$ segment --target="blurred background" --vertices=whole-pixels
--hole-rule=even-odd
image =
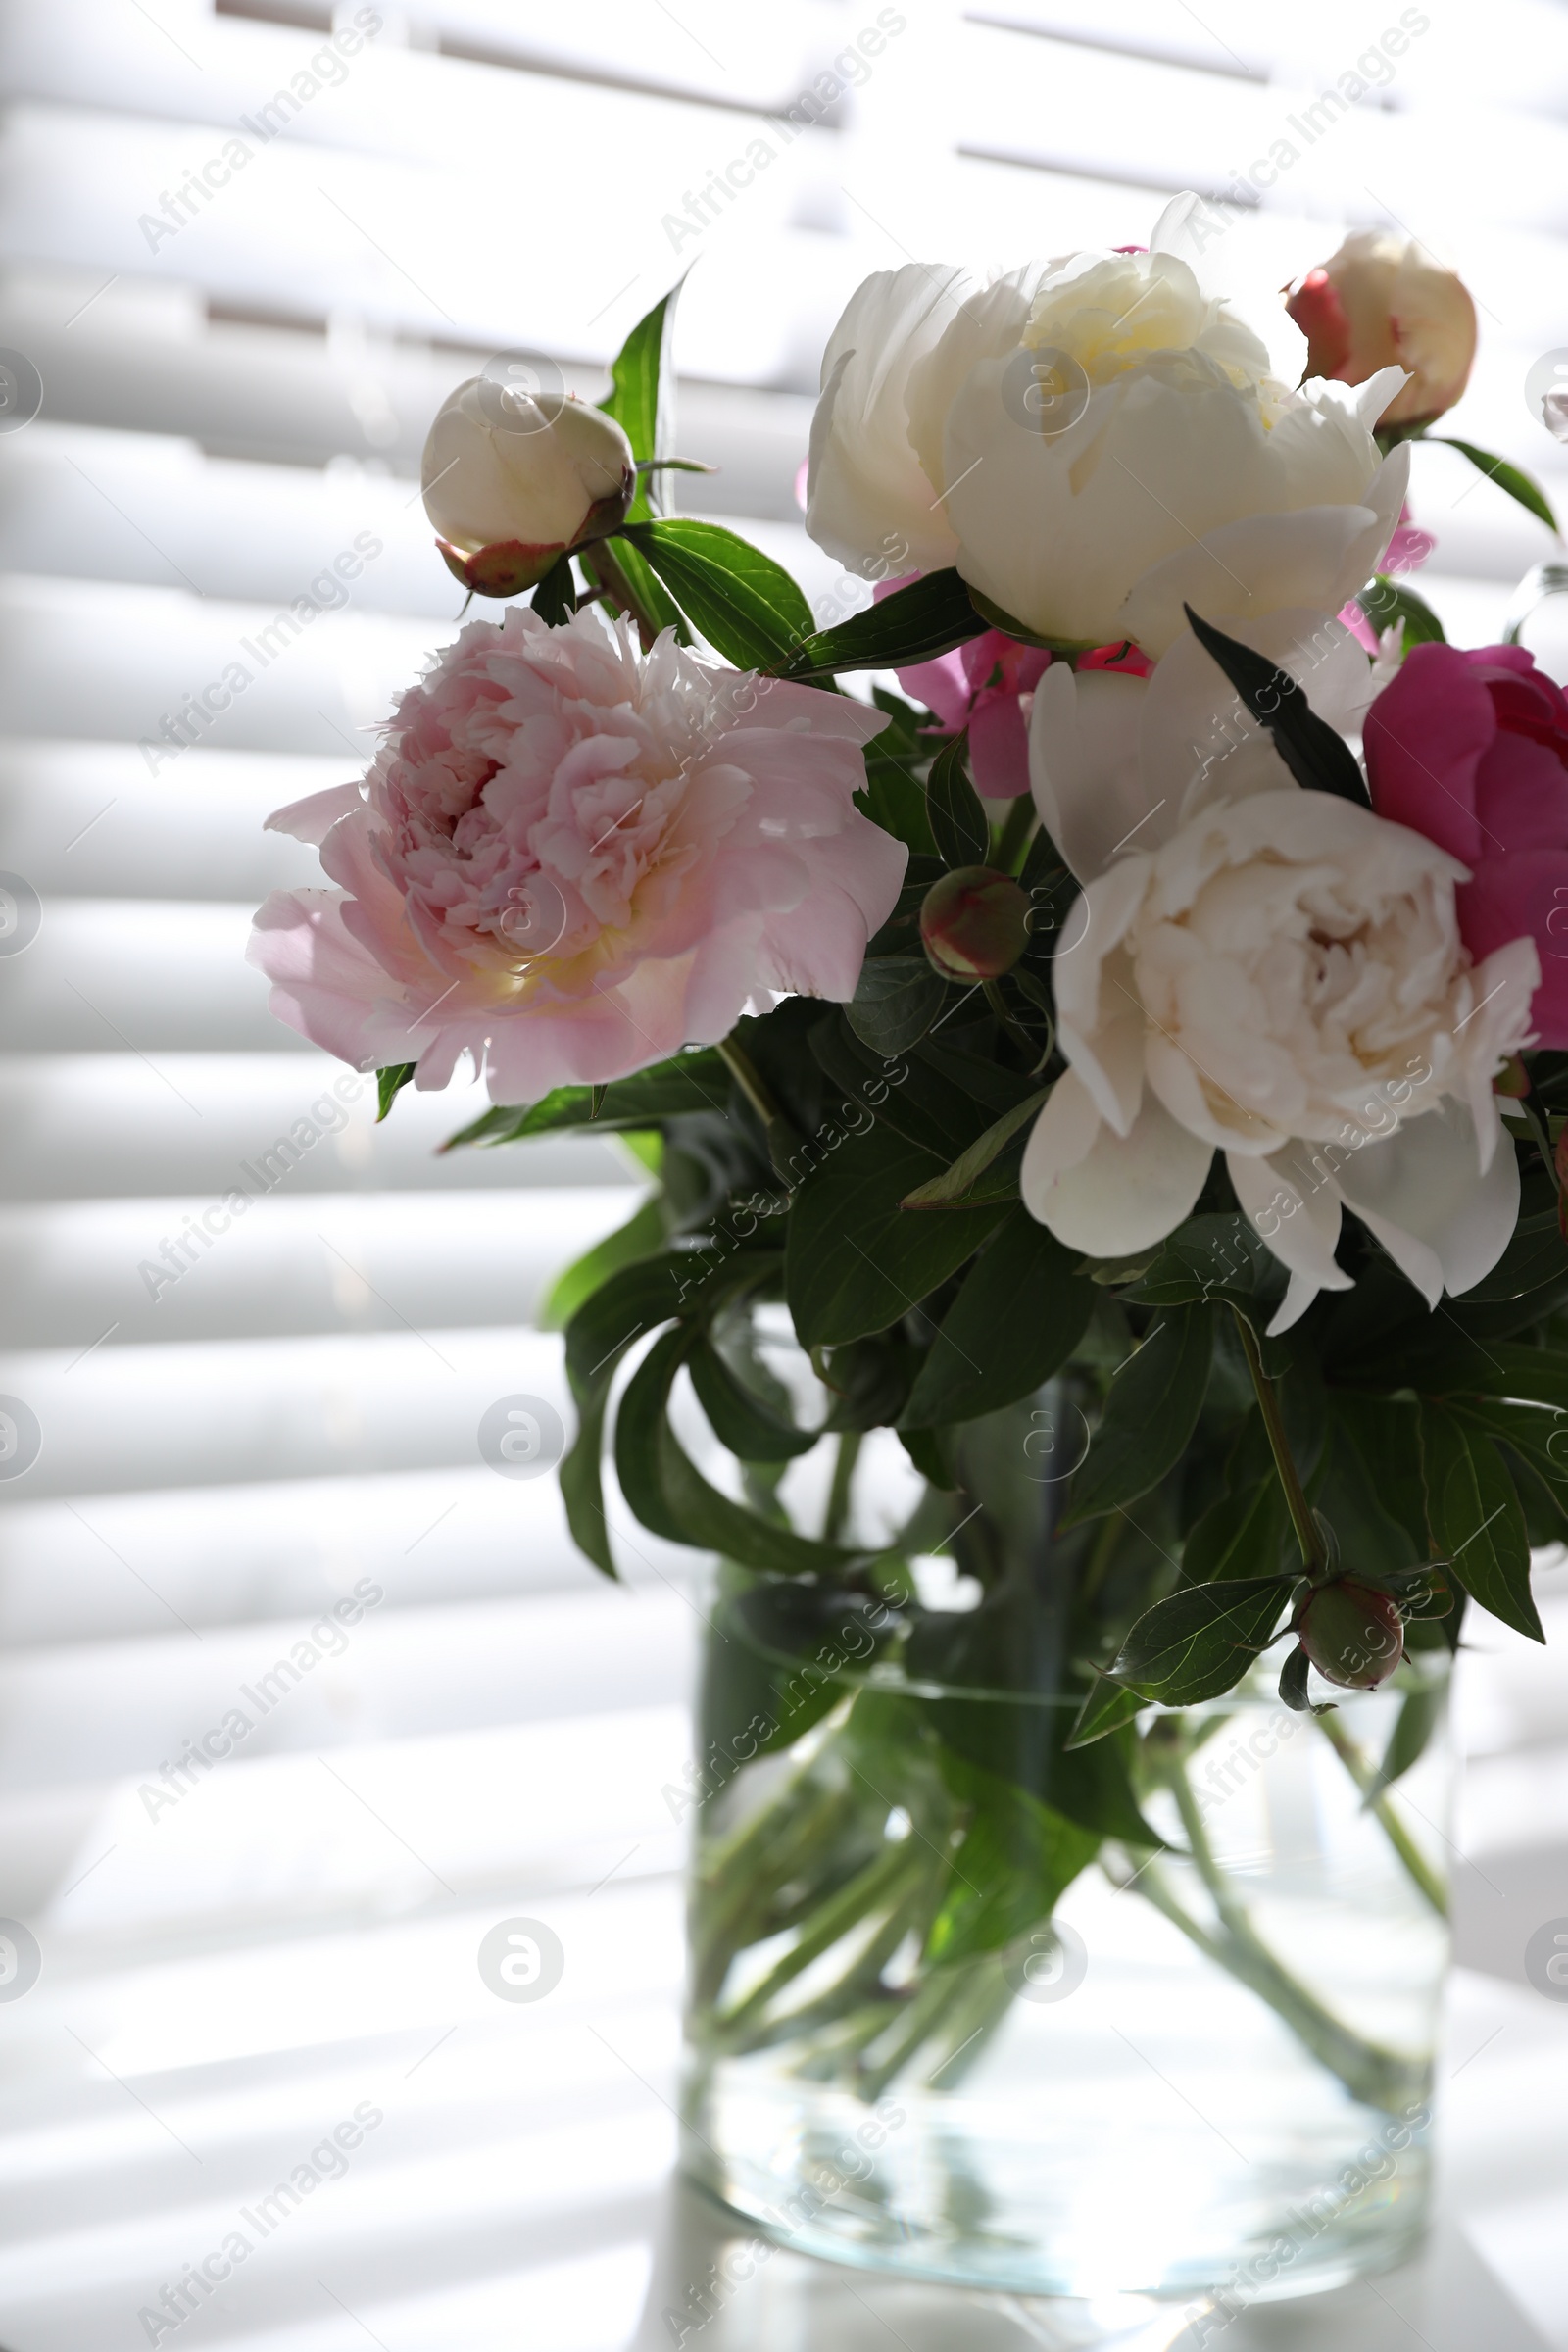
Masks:
[[[359,2106],[380,2114],[344,2167],[178,2332],[266,2351],[615,2351],[638,2327],[672,2137],[684,1768],[697,1562],[637,1530],[616,1591],[573,1553],[551,1479],[498,1476],[477,1437],[486,1411],[519,1394],[566,1408],[557,1339],[536,1324],[553,1273],[636,1204],[636,1164],[595,1141],[435,1158],[473,1098],[405,1094],[379,1129],[370,1090],[271,1021],[244,938],[267,889],[317,878],[314,854],[259,828],[269,810],[360,771],[392,696],[454,632],[460,594],[435,556],[417,493],[418,451],[440,399],[500,347],[540,351],[589,399],[628,328],[679,275],[677,448],[722,469],[680,488],[682,510],[730,520],[793,568],[826,621],[865,598],[804,537],[796,494],[824,337],[860,277],[910,258],[993,264],[1145,238],[1169,195],[1190,186],[1238,206],[1225,248],[1238,287],[1280,288],[1363,225],[1414,234],[1469,281],[1481,313],[1480,364],[1448,429],[1528,466],[1568,506],[1568,460],[1527,403],[1527,377],[1568,360],[1568,12],[1544,0],[1203,2],[863,0],[437,0],[333,8],[314,0],[10,0],[0,11],[0,360],[14,388],[0,416],[0,879],[24,913],[0,942],[0,1407],[23,1434],[0,1464],[0,1912],[37,1945],[38,1982],[0,1996],[0,2331],[14,2352],[110,2352],[172,2335],[137,2316]],[[1526,1936],[1568,1904],[1568,1580],[1544,1567],[1545,1655],[1488,1622],[1461,1675],[1469,1792],[1454,1860],[1461,1959],[1448,2134],[1490,2342],[1568,2346],[1568,2175],[1550,2127],[1568,2097],[1568,2019],[1524,1983]],[[1416,449],[1411,510],[1437,546],[1416,583],[1460,644],[1496,638],[1522,573],[1557,552],[1552,535],[1446,448]],[[474,1965],[481,1936],[516,1915],[545,1921],[567,1955],[560,1990],[535,2008],[498,2002]],[[844,2295],[799,2341],[883,2339]],[[239,1709],[251,1726],[210,1769],[180,1760]],[[760,2303],[735,2343],[797,2341]],[[1549,612],[1530,639],[1567,676]]]

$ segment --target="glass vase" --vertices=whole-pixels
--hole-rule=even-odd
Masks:
[[[1146,1709],[1117,1735],[1133,1798],[1119,1835],[1104,1833],[1104,1795],[1086,1803],[1097,1750],[1066,1745],[1079,1698],[1039,1667],[1054,1610],[1050,1546],[1013,1623],[1006,1685],[926,1678],[886,1633],[892,1607],[725,1571],[706,1651],[690,1908],[691,1962],[682,2134],[687,2173],[763,2234],[802,2251],[918,2279],[1059,2297],[1203,2296],[1238,2303],[1323,2290],[1404,2258],[1421,2236],[1429,2190],[1432,2060],[1447,1943],[1439,1862],[1447,1838],[1446,1653],[1411,1656],[1390,1690],[1340,1693],[1333,1713],[1293,1712],[1274,1694],[1278,1658],[1224,1698],[1179,1712]],[[969,1541],[1007,1545],[985,1510]],[[963,1656],[950,1624],[942,1651]]]

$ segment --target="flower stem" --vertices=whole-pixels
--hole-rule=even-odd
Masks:
[[[716,1050],[764,1127],[783,1117],[781,1108],[750,1056],[731,1035],[719,1041]]]
[[[1036,810],[1030,792],[1025,790],[1014,802],[1000,831],[994,861],[997,869],[1011,876],[1020,860],[1020,857],[1035,828]]]
[[[1446,1888],[1423,1855],[1385,1793],[1378,1794],[1369,1805],[1408,1876],[1435,1912],[1446,1920],[1448,1914]],[[1340,1758],[1364,1798],[1377,1778],[1373,1766],[1335,1712],[1316,1717],[1318,1727]]]
[[[1286,1433],[1277,1392],[1263,1366],[1256,1339],[1248,1318],[1234,1304],[1232,1309],[1279,1476],[1307,1574],[1316,1581],[1322,1577],[1328,1565],[1322,1535],[1305,1495]]]
[[[593,542],[591,551],[581,550],[581,559],[597,579],[607,599],[627,614],[636,624],[644,654],[649,651],[659,633],[659,623],[642,606],[623,568],[612,551],[608,541],[601,540]]]
[[[822,1542],[835,1543],[841,1538],[849,1514],[853,1477],[863,1440],[863,1432],[848,1429],[840,1434],[821,1536]]]

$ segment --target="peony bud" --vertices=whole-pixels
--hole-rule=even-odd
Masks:
[[[462,384],[448,397],[429,431],[420,465],[424,505],[449,568],[470,588],[492,596],[512,596],[540,580],[561,556],[617,526],[629,507],[636,481],[631,446],[619,425],[597,409],[556,392],[529,398],[476,377]]]
[[[1384,1592],[1350,1581],[1338,1581],[1319,1588],[1307,1601],[1298,1629],[1309,1661],[1327,1681],[1348,1689],[1374,1689],[1396,1670],[1403,1654],[1402,1620],[1397,1603]]]
[[[971,981],[996,978],[1013,967],[1028,945],[1029,897],[1015,881],[991,869],[974,865],[949,872],[926,892],[920,914],[921,937],[929,962],[944,978]]]
[[[1424,425],[1454,405],[1465,389],[1476,351],[1477,325],[1474,303],[1458,275],[1433,262],[1422,247],[1384,230],[1351,233],[1328,263],[1312,270],[1287,295],[1287,311],[1308,338],[1307,374],[1360,385],[1387,365],[1407,368],[1411,378],[1382,415],[1379,427]]]

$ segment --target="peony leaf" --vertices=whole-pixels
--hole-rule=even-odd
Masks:
[[[1195,635],[1225,674],[1249,712],[1271,734],[1276,749],[1300,787],[1330,792],[1370,808],[1369,792],[1354,756],[1337,732],[1315,713],[1298,681],[1273,662],[1213,627],[1183,605]]]
[[[990,830],[986,813],[970,782],[967,765],[968,739],[966,731],[948,740],[933,762],[926,789],[929,821],[938,851],[951,869],[985,865],[989,854]]]
[[[633,523],[621,531],[668,589],[693,623],[724,659],[743,668],[774,668],[813,631],[813,618],[802,591],[782,566],[726,527],[684,517]]]
[[[646,1198],[630,1220],[573,1261],[558,1278],[536,1317],[537,1329],[561,1331],[598,1287],[623,1267],[665,1249],[667,1241],[666,1225],[658,1196]]]
[[[961,1201],[1024,1124],[1032,1119],[1048,1099],[1051,1089],[1042,1089],[1027,1096],[979,1137],[943,1173],[915,1189],[902,1204],[906,1209],[937,1209]]]
[[[665,1118],[706,1110],[727,1116],[731,1083],[729,1071],[715,1048],[685,1053],[597,1090],[585,1084],[560,1087],[533,1105],[496,1105],[452,1137],[440,1149],[445,1152],[468,1145],[494,1145],[591,1124],[604,1131],[650,1126]]]
[[[1182,1573],[1188,1585],[1221,1583],[1262,1568],[1272,1572],[1281,1569],[1283,1548],[1291,1531],[1284,1495],[1277,1474],[1271,1470],[1263,1479],[1222,1495],[1192,1526],[1182,1549]]]
[[[1489,453],[1470,443],[1453,437],[1427,434],[1421,437],[1456,449],[1479,470],[1555,533],[1558,528],[1551,506],[1532,477],[1509,462]]]
[[[675,1329],[657,1342],[627,1387],[618,1411],[615,1436],[616,1473],[624,1497],[642,1525],[669,1540],[717,1552],[740,1565],[785,1575],[811,1575],[840,1583],[877,1554],[801,1537],[786,1525],[766,1518],[720,1494],[703,1478],[675,1439],[668,1420],[668,1397],[676,1374],[695,1348],[700,1335],[690,1329]]]
[[[1287,1575],[1208,1584],[1175,1592],[1144,1613],[1132,1628],[1108,1673],[1148,1700],[1182,1707],[1220,1695],[1234,1687],[1272,1641],[1294,1580]]]
[[[926,1036],[953,998],[952,986],[933,971],[923,956],[894,956],[867,959],[860,972],[854,999],[845,1013],[854,1032],[866,1046],[888,1057],[905,1054]]]
[[[634,461],[640,461],[636,490],[627,517],[634,521],[647,519],[656,512],[650,501],[646,467],[665,462],[670,423],[662,399],[667,368],[674,313],[684,276],[634,326],[611,367],[612,390],[598,406],[620,425],[631,445]]]
[[[688,1367],[698,1399],[718,1441],[743,1463],[783,1463],[810,1450],[818,1441],[820,1430],[800,1430],[777,1415],[760,1397],[747,1389],[706,1337],[691,1353]]]
[[[1402,621],[1404,652],[1419,643],[1446,643],[1444,625],[1430,606],[1405,585],[1388,574],[1377,574],[1367,588],[1359,591],[1355,600],[1368,620],[1379,631]]]
[[[968,590],[956,569],[948,568],[921,576],[838,626],[807,638],[779,667],[778,674],[799,679],[829,677],[840,672],[870,668],[897,668],[918,664],[985,632],[988,624],[971,604]]]
[[[1062,1366],[1084,1334],[1095,1299],[1095,1287],[1078,1272],[1076,1258],[1019,1204],[981,1250],[941,1323],[900,1420],[907,1428],[974,1420],[1031,1394]]]
[[[1093,1743],[1132,1722],[1147,1703],[1136,1691],[1100,1676],[1088,1693],[1065,1742],[1066,1750],[1070,1752]]]
[[[414,1080],[417,1065],[412,1062],[382,1067],[376,1071],[378,1098],[377,1124],[385,1120],[399,1092]]]
[[[898,1204],[917,1181],[934,1170],[933,1156],[877,1122],[869,1134],[853,1138],[805,1179],[795,1196],[786,1247],[786,1295],[798,1337],[806,1348],[837,1345],[886,1329],[957,1271],[1006,1214],[1004,1206],[956,1210],[941,1216],[907,1215]]]
[[[1133,1354],[1116,1371],[1084,1465],[1073,1476],[1070,1504],[1061,1522],[1063,1530],[1134,1500],[1157,1484],[1179,1461],[1191,1440],[1204,1397],[1212,1348],[1212,1317],[1205,1307],[1168,1310]]]
[[[560,626],[570,618],[576,610],[576,595],[570,557],[563,555],[534,588],[530,610],[550,626]]]
[[[1540,1642],[1545,1640],[1530,1588],[1530,1548],[1524,1513],[1514,1483],[1494,1443],[1478,1429],[1468,1428],[1445,1408],[1423,1399],[1421,1411],[1422,1457],[1431,1531],[1453,1578],[1480,1605],[1517,1631]]]

